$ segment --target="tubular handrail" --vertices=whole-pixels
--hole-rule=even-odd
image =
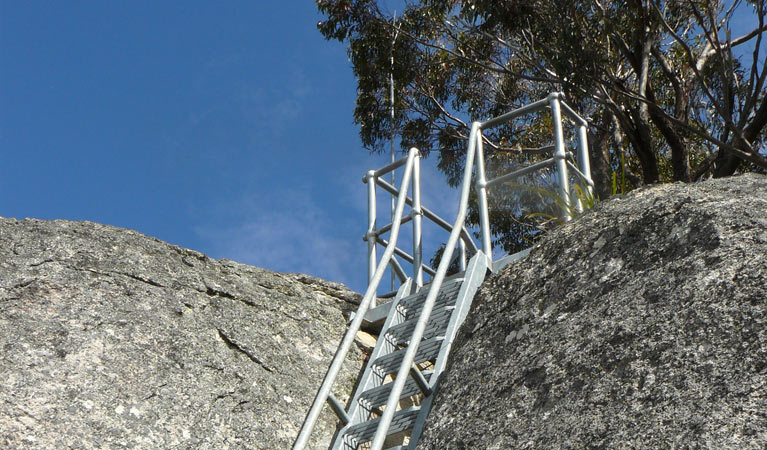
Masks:
[[[413,169],[412,186],[412,197],[405,195],[405,203],[411,207],[410,213],[400,219],[400,225],[413,221],[413,254],[408,254],[395,246],[395,254],[402,257],[413,266],[414,288],[422,286],[424,273],[434,276],[435,270],[423,264],[422,245],[422,219],[425,218],[449,232],[454,228],[451,224],[431,210],[421,204],[420,195],[420,156],[416,155]],[[376,193],[374,186],[380,187],[385,191],[395,197],[399,196],[400,190],[383,179],[382,176],[406,164],[407,158],[403,158],[376,170],[369,170],[363,178],[363,182],[368,184],[368,229],[362,239],[368,243],[368,276],[371,280],[376,268],[376,243],[386,246],[387,242],[380,237],[392,230],[392,222],[376,229]],[[479,249],[464,225],[461,233],[461,239],[460,243],[461,251],[460,267],[465,269],[466,261],[466,245],[470,248],[473,254]]]
[[[395,246],[394,255],[402,257],[406,261],[411,264],[415,264],[415,258],[403,250]],[[429,266],[422,263],[420,268],[425,272],[432,276],[436,274],[435,270]],[[377,242],[385,247],[390,242],[382,238],[377,238]]]
[[[480,139],[477,143],[476,163],[477,171],[477,178],[476,182],[480,216],[480,224],[483,250],[486,255],[492,255],[492,249],[487,202],[487,188],[491,186],[528,173],[535,169],[550,165],[555,166],[559,177],[559,194],[564,203],[562,209],[562,218],[566,221],[570,221],[570,199],[567,158],[570,153],[565,150],[564,135],[562,125],[562,113],[574,122],[577,128],[578,152],[577,156],[578,168],[574,173],[586,181],[586,189],[591,193],[593,189],[588,153],[587,130],[588,122],[575,112],[570,106],[565,103],[563,93],[555,92],[550,94],[544,99],[540,100],[479,124]],[[554,133],[554,142],[552,158],[495,179],[488,182],[485,174],[481,135],[481,130],[497,126],[526,114],[542,110],[548,107],[551,111]]]
[[[429,318],[448,268],[451,262],[453,251],[463,228],[467,209],[472,171],[472,161],[474,156],[479,127],[479,123],[473,123],[468,146],[465,169],[459,204],[458,213],[435,276],[431,283],[431,287],[424,303],[423,308],[410,339],[411,344],[408,346],[381,417],[375,436],[371,445],[371,449],[380,450],[385,442],[386,434],[392,420],[401,394],[414,361],[418,346],[422,338]]]
[[[361,327],[365,314],[376,295],[377,288],[384,274],[386,268],[394,252],[400,227],[400,221],[405,204],[404,200],[413,170],[413,162],[419,150],[411,149],[408,155],[402,182],[402,188],[397,199],[394,222],[391,233],[390,241],[381,258],[381,262],[378,266],[355,315],[344,337],[335,354],[321,386],[308,413],[293,447],[294,450],[303,449],[306,445],[322,409],[330,396],[332,386],[354,341],[357,333]]]
[[[374,171],[374,177],[379,177],[388,173],[402,166],[407,163],[409,157],[405,156],[407,157],[402,158],[387,165]],[[363,177],[363,182],[367,182],[366,179],[368,177]]]
[[[495,178],[486,182],[485,187],[491,187],[498,184],[518,178],[543,168],[549,167],[555,163],[555,161],[552,157],[548,159],[515,171]]]
[[[563,101],[560,102],[563,112],[569,117],[574,121],[575,121],[578,126],[587,126],[588,124],[585,119],[584,119],[579,115],[568,105]],[[558,92],[558,97],[562,99],[562,94]]]
[[[537,111],[547,106],[551,109],[554,125],[555,152],[552,159],[543,165],[555,164],[560,174],[560,193],[569,205],[569,189],[567,175],[566,155],[560,111],[562,93],[552,93],[547,98],[484,122],[473,122],[469,138],[460,199],[457,216],[436,273],[432,281],[431,286],[402,361],[382,414],[370,450],[380,450],[384,443],[403,389],[409,375],[409,368],[413,365],[418,347],[424,333],[429,318],[452,258],[453,251],[463,228],[468,205],[468,199],[475,159],[477,168],[477,182],[484,255],[488,258],[488,267],[492,267],[492,248],[489,227],[487,192],[488,183],[485,176],[484,159],[482,148],[482,129],[496,126],[527,113]],[[582,121],[578,123],[579,128],[585,128],[585,121],[568,107],[566,111]],[[584,173],[589,173],[587,157],[581,161],[585,168]],[[586,137],[579,129],[579,137]],[[581,143],[581,148],[585,147],[585,138]],[[569,218],[568,212],[564,212],[565,217]]]

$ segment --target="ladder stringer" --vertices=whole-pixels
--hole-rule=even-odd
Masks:
[[[463,283],[458,294],[455,310],[448,325],[443,343],[436,361],[433,374],[429,384],[433,394],[424,398],[410,437],[410,442],[407,448],[411,450],[415,449],[421,436],[426,419],[431,409],[432,403],[439,386],[439,382],[445,369],[452,344],[460,327],[468,313],[477,290],[484,280],[488,269],[488,260],[480,250],[472,259],[467,266]]]
[[[402,299],[410,295],[412,290],[413,282],[412,278],[407,278],[405,282],[399,288],[395,297],[392,301],[392,306],[381,330],[375,346],[369,358],[362,376],[347,406],[347,413],[351,421],[335,433],[333,440],[332,449],[340,449],[343,442],[343,437],[347,430],[353,425],[367,420],[367,413],[361,406],[359,401],[362,394],[366,391],[382,383],[373,369],[372,362],[387,353],[392,351],[391,344],[386,341],[383,337],[388,329],[402,321],[402,319],[397,312],[397,306]]]
[[[332,450],[356,449],[359,444],[371,439],[376,430],[379,420],[373,416],[377,406],[384,403],[390,392],[393,382],[385,383],[387,374],[397,378],[399,363],[393,359],[412,343],[408,335],[412,332],[412,324],[422,313],[423,301],[430,289],[439,288],[438,297],[427,326],[427,330],[418,346],[417,355],[428,355],[415,361],[433,361],[433,368],[421,373],[427,378],[427,385],[432,394],[423,397],[420,405],[396,412],[395,418],[386,434],[410,430],[410,442],[404,448],[415,448],[431,406],[438,382],[445,367],[452,343],[471,306],[472,300],[487,271],[487,259],[480,250],[469,263],[466,271],[447,280],[439,286],[425,286],[420,292],[406,296],[409,286],[403,286],[390,310],[358,386],[347,409],[350,422],[339,430],[334,438]],[[406,397],[422,392],[415,379],[410,379],[402,395]],[[391,363],[398,369],[382,369],[383,360],[387,368]]]

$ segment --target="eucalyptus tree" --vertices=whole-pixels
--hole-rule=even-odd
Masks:
[[[325,18],[317,27],[326,38],[345,42],[359,87],[355,115],[363,144],[371,151],[383,151],[392,131],[399,134],[403,149],[414,145],[426,153],[434,151],[450,185],[458,184],[464,161],[465,143],[471,122],[494,116],[558,90],[590,118],[590,154],[599,197],[640,185],[669,181],[693,181],[705,176],[727,176],[739,170],[767,170],[765,70],[766,0],[562,0],[555,2],[544,0],[434,0],[406,1],[397,21],[374,0],[318,0],[316,5]],[[502,168],[539,158],[533,149],[548,145],[551,121],[546,115],[521,120],[487,134],[490,164]],[[397,109],[393,120],[389,114],[388,94],[390,70],[394,73]],[[508,246],[535,235],[534,231],[500,239]],[[508,223],[495,228],[500,233]],[[400,36],[392,45],[394,32]]]

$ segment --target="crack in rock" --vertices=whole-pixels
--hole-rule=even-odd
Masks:
[[[223,332],[220,328],[216,328],[219,337],[229,348],[237,351],[244,354],[251,360],[256,363],[269,372],[273,372],[275,370],[270,367],[256,356],[246,349],[243,348],[235,342]]]

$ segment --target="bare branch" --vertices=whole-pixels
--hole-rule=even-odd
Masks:
[[[662,24],[667,30],[683,48],[691,63],[696,77],[704,93],[709,100],[719,116],[731,127],[734,133],[740,138],[750,154],[756,159],[764,161],[748,140],[744,137],[741,129],[735,126],[732,122],[732,118],[724,113],[712,93],[701,73],[695,65],[695,60],[692,51],[688,45],[671,27],[666,20],[662,13],[654,3],[653,6]],[[733,151],[734,154],[743,153],[742,150],[737,149],[737,152]],[[736,148],[729,145],[731,150]],[[702,27],[704,24],[698,24]],[[757,164],[763,165],[761,162]],[[711,139],[716,139],[710,136]],[[764,164],[767,164],[766,160]]]

